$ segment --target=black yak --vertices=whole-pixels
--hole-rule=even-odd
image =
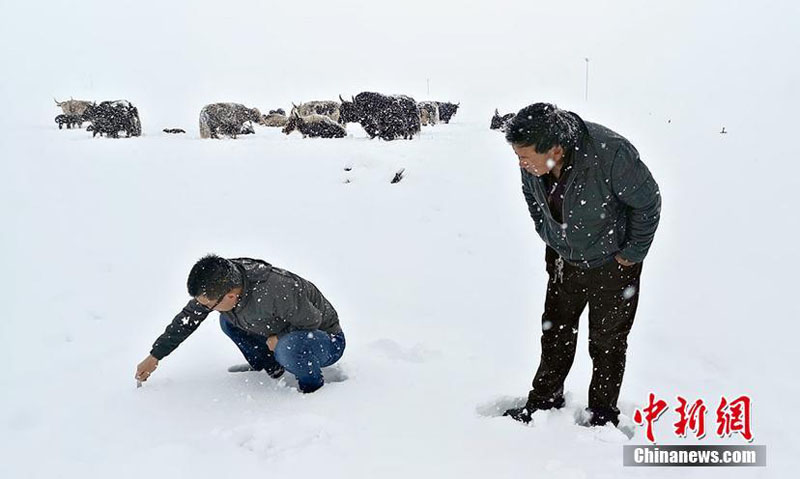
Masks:
[[[355,122],[360,124],[371,138],[378,137],[384,140],[388,141],[400,138],[411,139],[420,131],[420,112],[414,99],[403,95],[395,95],[389,96],[372,92],[362,92],[352,98],[352,101],[346,101],[341,98],[340,119],[341,123]]]

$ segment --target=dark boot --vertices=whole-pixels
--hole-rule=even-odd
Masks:
[[[526,406],[518,408],[513,408],[506,410],[503,414],[504,417],[508,416],[515,420],[522,423],[527,424],[532,420],[532,414],[537,410],[534,408],[530,409]]]
[[[589,422],[589,426],[604,426],[610,422],[616,427],[619,425],[619,411],[615,408],[596,408],[592,409],[588,408],[587,409],[591,416]]]
[[[274,360],[271,364],[267,365],[264,369],[265,371],[271,378],[276,379],[280,378],[284,374],[285,370],[280,364],[275,361]]]
[[[324,380],[322,383],[313,385],[309,385],[299,384],[298,386],[298,390],[302,393],[307,394],[312,393],[318,390],[324,386]]]
[[[551,401],[537,401],[529,399],[525,406],[518,408],[507,409],[502,416],[508,416],[515,420],[526,424],[530,423],[533,413],[538,410],[560,409],[566,404],[563,395]]]
[[[274,361],[265,367],[261,368],[256,368],[251,365],[247,363],[230,366],[228,369],[228,372],[235,373],[245,372],[258,371],[263,369],[271,378],[276,379],[280,378],[285,372],[284,368]]]

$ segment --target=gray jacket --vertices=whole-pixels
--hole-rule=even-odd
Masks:
[[[341,332],[337,312],[312,282],[304,279],[297,275],[260,260],[245,258],[230,259],[242,273],[243,281],[241,299],[233,310],[220,313],[221,317],[241,329],[266,337],[272,335],[280,336],[294,330],[321,330],[333,334]],[[195,330],[211,311],[193,298],[175,317],[160,337],[155,342],[150,354],[160,360],[169,354]]]
[[[566,261],[582,268],[591,268],[607,263],[618,253],[625,259],[635,262],[643,261],[651,245],[660,219],[661,199],[659,188],[645,164],[640,160],[638,152],[625,138],[601,125],[580,120],[582,127],[582,138],[572,156],[572,169],[566,179],[567,183],[563,201],[562,224],[554,219],[549,207],[544,179],[521,169],[523,193],[537,232],[547,245],[552,248]]]

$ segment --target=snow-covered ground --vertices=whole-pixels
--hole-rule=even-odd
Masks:
[[[0,42],[3,68],[0,125],[0,260],[4,317],[0,327],[0,478],[318,476],[332,477],[786,477],[797,464],[794,401],[800,393],[793,362],[800,309],[795,301],[798,173],[793,145],[799,69],[789,61],[799,45],[795,2],[767,2],[751,7],[712,2],[644,6],[634,3],[569,2],[542,6],[503,1],[487,6],[415,1],[383,8],[370,2],[285,6],[233,1],[222,12],[215,3],[89,2],[80,5],[1,1]],[[487,124],[495,106],[509,112],[536,101],[551,101],[620,132],[635,144],[660,185],[664,204],[661,225],[643,270],[642,291],[620,403],[627,420],[652,390],[673,404],[675,395],[703,399],[714,409],[719,396],[752,396],[754,444],[767,444],[767,468],[622,468],[622,444],[646,444],[641,428],[631,440],[612,427],[589,429],[574,424],[586,401],[590,370],[584,317],[577,359],[567,382],[568,404],[563,411],[536,415],[532,428],[495,416],[525,396],[539,357],[539,323],[545,291],[544,249],[526,212],[514,152]],[[272,381],[262,373],[228,374],[227,365],[242,362],[239,351],[220,331],[215,314],[162,364],[142,389],[136,389],[133,370],[186,299],[185,278],[196,258],[211,253],[262,258],[314,281],[339,311],[348,344],[344,357],[328,374],[329,384],[313,395],[299,395],[291,380]],[[426,128],[415,141],[381,142],[351,124],[344,140],[316,140],[265,128],[236,140],[200,140],[195,120],[203,104],[227,99],[266,109],[373,89],[462,102],[452,124]],[[140,108],[144,130],[142,138],[113,140],[55,128],[53,96],[97,99],[127,98]],[[715,439],[713,409],[706,419],[710,434],[702,442],[673,437],[671,415],[656,423],[660,444],[746,444],[741,438]],[[584,99],[584,57],[590,57],[590,101]],[[187,136],[162,135],[164,127],[183,127]],[[407,172],[399,185],[389,182],[400,167]]]

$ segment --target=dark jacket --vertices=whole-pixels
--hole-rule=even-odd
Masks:
[[[645,164],[640,160],[638,152],[625,138],[603,126],[578,119],[582,126],[581,138],[572,156],[573,167],[568,176],[562,211],[563,225],[554,219],[547,202],[547,193],[544,179],[531,174],[522,169],[522,189],[537,232],[546,243],[569,263],[584,268],[591,268],[607,263],[618,253],[625,259],[635,262],[643,261],[652,243],[660,218],[661,200],[659,188]]]
[[[271,335],[280,335],[297,330],[321,330],[333,334],[341,332],[337,312],[317,288],[314,284],[292,273],[260,260],[245,258],[230,259],[242,273],[243,281],[242,294],[238,303],[233,310],[220,313],[222,318],[232,323],[238,328],[267,337]],[[171,353],[195,330],[211,311],[193,298],[175,317],[163,333],[154,343],[151,354],[159,360]]]

